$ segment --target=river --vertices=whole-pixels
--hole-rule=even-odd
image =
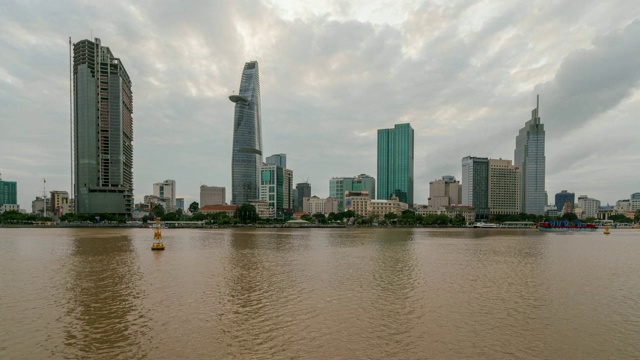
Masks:
[[[640,359],[640,230],[614,230],[607,236],[601,233],[544,233],[527,229],[387,229],[383,228],[335,229],[163,229],[165,252],[150,251],[153,235],[151,229],[0,229],[0,359],[540,359]]]

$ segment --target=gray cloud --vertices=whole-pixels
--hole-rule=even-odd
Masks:
[[[230,186],[230,162],[233,107],[226,97],[238,88],[243,62],[256,59],[260,62],[262,91],[264,148],[267,154],[285,152],[296,181],[310,179],[315,194],[327,196],[329,177],[376,173],[376,129],[410,121],[416,130],[416,201],[426,203],[428,182],[445,174],[460,175],[460,159],[467,155],[512,158],[516,132],[529,117],[537,93],[541,93],[541,112],[547,131],[548,192],[569,188],[614,201],[638,190],[624,162],[638,159],[622,155],[638,153],[638,145],[628,141],[609,148],[606,144],[639,132],[634,119],[640,109],[638,89],[638,15],[633,3],[624,1],[575,3],[570,1],[490,3],[467,1],[404,3],[398,7],[414,10],[387,22],[379,22],[382,4],[369,4],[366,10],[376,14],[376,22],[356,15],[358,6],[328,5],[327,10],[282,19],[279,5],[250,1],[157,1],[92,3],[68,1],[30,4],[11,2],[0,15],[0,127],[0,171],[5,179],[19,180],[19,202],[25,207],[40,189],[42,176],[52,188],[68,190],[68,35],[76,41],[94,34],[122,60],[134,82],[134,182],[137,201],[152,190],[152,183],[168,178],[177,180],[178,194],[197,201],[199,184]],[[614,191],[602,185],[607,181],[581,182],[592,163],[607,163],[607,172],[622,180]],[[606,121],[615,132],[593,136]],[[578,136],[598,144],[585,148]]]

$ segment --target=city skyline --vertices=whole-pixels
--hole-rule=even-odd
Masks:
[[[640,126],[634,119],[640,110],[639,71],[640,29],[637,6],[621,0],[597,6],[567,1],[550,4],[523,1],[500,5],[477,2],[400,2],[391,9],[380,2],[354,2],[339,8],[329,4],[301,4],[291,8],[278,1],[256,2],[250,9],[238,3],[186,6],[159,3],[160,13],[126,3],[96,4],[70,3],[33,5],[11,2],[0,15],[0,48],[5,56],[0,69],[0,170],[5,180],[18,182],[18,202],[26,210],[42,190],[42,178],[47,178],[47,190],[69,191],[69,35],[74,42],[100,37],[124,63],[135,85],[135,113],[134,196],[138,203],[158,179],[175,179],[186,204],[197,201],[199,186],[206,183],[231,189],[231,149],[233,110],[226,97],[237,90],[239,68],[247,61],[257,59],[262,69],[262,102],[264,153],[287,153],[295,184],[309,178],[316,196],[327,197],[329,178],[376,172],[376,130],[397,123],[411,123],[415,130],[415,203],[427,204],[429,182],[447,174],[460,178],[460,159],[467,155],[511,159],[514,137],[527,119],[536,93],[542,97],[541,114],[546,130],[546,190],[550,196],[564,189],[612,204],[638,191],[634,168],[640,149],[635,138]]]

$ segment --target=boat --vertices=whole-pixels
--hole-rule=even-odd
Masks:
[[[587,224],[578,221],[574,222],[564,221],[546,221],[538,223],[537,227],[539,231],[555,232],[578,231],[596,231],[598,227],[594,224],[589,223]]]
[[[498,228],[498,225],[493,223],[477,222],[473,224],[473,228]]]

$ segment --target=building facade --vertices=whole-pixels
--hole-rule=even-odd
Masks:
[[[345,211],[345,192],[352,191],[356,192],[359,191],[366,191],[370,199],[375,199],[375,195],[376,183],[374,178],[365,174],[361,174],[353,177],[337,177],[331,178],[329,186],[330,188],[330,196],[338,201],[338,212]]]
[[[0,206],[7,204],[17,204],[17,182],[13,181],[5,181],[0,178]]]
[[[287,169],[286,154],[281,153],[279,154],[275,154],[268,157],[266,157],[265,163],[271,165],[276,165]]]
[[[521,173],[519,168],[513,165],[511,160],[495,159],[489,159],[489,169],[488,190],[489,194],[488,203],[490,214],[515,215],[519,214],[521,209],[520,198]]]
[[[168,205],[165,207],[166,212],[174,212],[176,209],[176,185],[175,180],[164,180],[163,182],[153,183],[153,195],[162,199],[166,199],[163,202]]]
[[[312,215],[317,213],[321,213],[327,215],[331,213],[337,213],[338,205],[337,200],[331,197],[325,198],[320,198],[314,195],[310,197],[305,197],[303,200],[303,212]]]
[[[399,199],[395,196],[388,200],[372,200],[367,192],[368,191],[348,191],[345,195],[345,211],[354,211],[355,214],[363,216],[368,216],[374,214],[382,216],[390,212],[399,215],[404,211],[408,209],[408,204],[399,201]]]
[[[232,195],[231,204],[238,205],[244,204],[259,197],[260,175],[260,170],[262,163],[262,145],[260,92],[259,69],[257,61],[250,61],[244,65],[238,94],[229,96],[230,100],[235,103],[235,108],[233,134],[232,163]]]
[[[578,206],[581,210],[580,214],[578,214],[581,219],[592,218],[596,218],[601,204],[600,201],[592,198],[590,198],[586,195],[580,195],[578,198]]]
[[[377,142],[377,198],[385,200],[395,196],[399,198],[400,202],[407,203],[411,208],[413,204],[414,166],[414,131],[409,123],[404,124],[396,124],[392,129],[379,129]]]
[[[215,205],[221,205],[226,203],[226,191],[225,187],[218,187],[214,186],[200,185],[200,206]]]
[[[429,191],[428,206],[436,209],[444,206],[457,205],[461,204],[462,192],[462,188],[459,181],[456,180],[454,176],[447,175],[439,179],[429,182]]]
[[[74,120],[74,175],[75,211],[79,213],[109,213],[130,215],[133,210],[133,117],[132,82],[125,68],[119,58],[115,57],[109,48],[101,45],[101,40],[97,38],[93,41],[83,39],[73,45],[73,86]]]
[[[475,211],[475,215],[478,220],[483,220],[488,219],[489,211],[489,189],[488,185],[489,179],[489,159],[485,158],[468,156],[462,159],[462,205],[472,206]]]
[[[528,214],[543,215],[546,204],[545,177],[545,133],[544,126],[541,122],[539,115],[539,97],[538,95],[536,107],[532,112],[532,117],[519,132],[516,138],[516,145],[514,153],[514,165],[521,169],[521,212]]]
[[[563,190],[559,193],[555,193],[555,206],[558,213],[573,213],[575,204],[575,193],[568,192],[567,190]]]
[[[65,214],[70,212],[71,208],[70,203],[69,193],[66,191],[50,191],[50,206],[49,210],[51,214],[53,214],[57,216],[61,216]]]
[[[303,211],[303,199],[306,197],[311,197],[311,187],[310,183],[306,182],[302,182],[304,183],[300,183],[296,184],[296,205],[295,210],[296,212]]]
[[[175,201],[176,207],[176,211],[179,210],[184,211],[185,207],[184,209],[185,199],[183,198],[176,198]]]
[[[293,171],[276,165],[263,164],[261,168],[260,185],[260,195],[259,199],[267,202],[268,206],[273,209],[274,216],[278,219],[282,219],[290,216],[293,212],[292,185],[293,175]]]

